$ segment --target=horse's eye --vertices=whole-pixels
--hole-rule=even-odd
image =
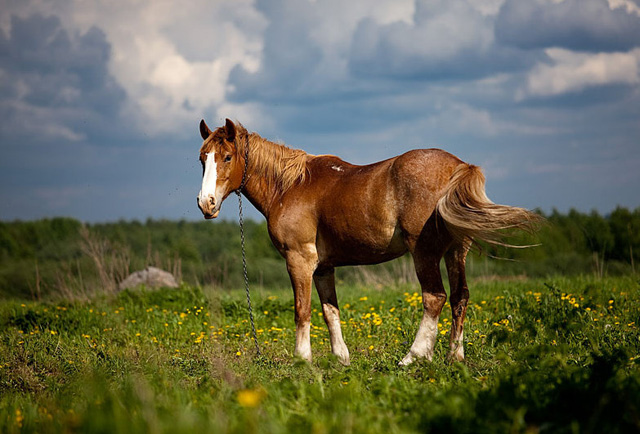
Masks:
[[[231,155],[227,155],[224,159],[224,162],[230,162],[232,158],[232,156]]]

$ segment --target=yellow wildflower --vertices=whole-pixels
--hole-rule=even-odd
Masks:
[[[20,428],[22,427],[22,423],[24,419],[24,417],[20,409],[16,409],[15,413],[16,417],[15,419],[16,423],[16,425]]]
[[[266,396],[266,392],[262,389],[243,389],[238,391],[237,396],[237,400],[240,406],[247,408],[254,408],[258,406],[264,398]]]

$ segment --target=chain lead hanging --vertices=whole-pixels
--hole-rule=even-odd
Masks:
[[[248,155],[249,151],[248,140],[245,146],[245,166],[242,181],[240,187],[234,192],[238,195],[239,213],[239,220],[242,256],[243,274],[247,301],[253,337],[256,349],[257,355],[261,356],[253,315],[249,289],[249,284],[246,261],[245,242],[245,237],[244,233],[242,200],[241,191],[244,187],[246,180],[248,165]]]

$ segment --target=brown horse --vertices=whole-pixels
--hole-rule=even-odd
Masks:
[[[335,286],[334,270],[336,266],[370,264],[388,261],[410,252],[422,290],[423,315],[414,343],[400,364],[407,365],[420,358],[432,359],[437,332],[438,318],[447,299],[438,264],[444,255],[449,278],[452,321],[449,358],[463,361],[463,327],[469,295],[465,274],[465,258],[473,240],[481,240],[501,244],[499,230],[507,228],[532,229],[538,216],[524,209],[494,204],[485,196],[483,175],[479,167],[465,163],[453,155],[438,149],[415,150],[375,164],[357,166],[330,155],[315,156],[268,141],[227,119],[225,125],[212,132],[203,120],[200,124],[200,132],[204,141],[199,153],[203,169],[202,188],[197,198],[199,208],[207,219],[217,217],[222,203],[229,194],[239,189],[266,218],[271,239],[284,258],[294,291],[296,335],[295,355],[311,361],[310,327],[312,282],[314,282],[322,305],[323,316],[329,331],[332,351],[344,365],[349,365],[349,353],[342,336]]]

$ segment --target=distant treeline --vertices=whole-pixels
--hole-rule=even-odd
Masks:
[[[241,253],[238,224],[229,221],[200,222],[158,220],[132,221],[85,225],[71,218],[53,218],[26,222],[0,222],[0,296],[11,297],[39,298],[54,295],[83,297],[100,290],[114,290],[118,282],[129,273],[151,265],[170,271],[180,279],[191,284],[235,288],[242,286]],[[640,261],[640,209],[618,208],[605,217],[596,212],[584,213],[572,210],[565,214],[555,211],[545,216],[547,221],[535,236],[516,235],[509,240],[515,244],[540,244],[534,248],[510,249],[483,246],[481,254],[473,253],[468,262],[468,270],[471,277],[486,276],[523,275],[536,277],[549,275],[590,273],[598,275],[634,273]],[[289,282],[283,260],[272,245],[267,232],[266,222],[245,221],[246,248],[250,282],[265,286],[287,286]],[[413,271],[408,258],[396,262],[372,267],[339,269],[338,281],[381,284],[394,279],[413,280]]]
[[[535,247],[523,249],[509,249],[489,247],[486,254],[516,260],[514,261],[489,261],[495,274],[505,274],[521,273],[535,277],[560,274],[569,275],[592,273],[599,276],[635,273],[640,259],[640,207],[632,211],[622,207],[618,207],[608,215],[602,216],[596,211],[584,213],[571,209],[566,215],[555,210],[549,215],[541,214],[547,219],[535,236],[519,235],[512,240],[513,244],[539,244]]]

